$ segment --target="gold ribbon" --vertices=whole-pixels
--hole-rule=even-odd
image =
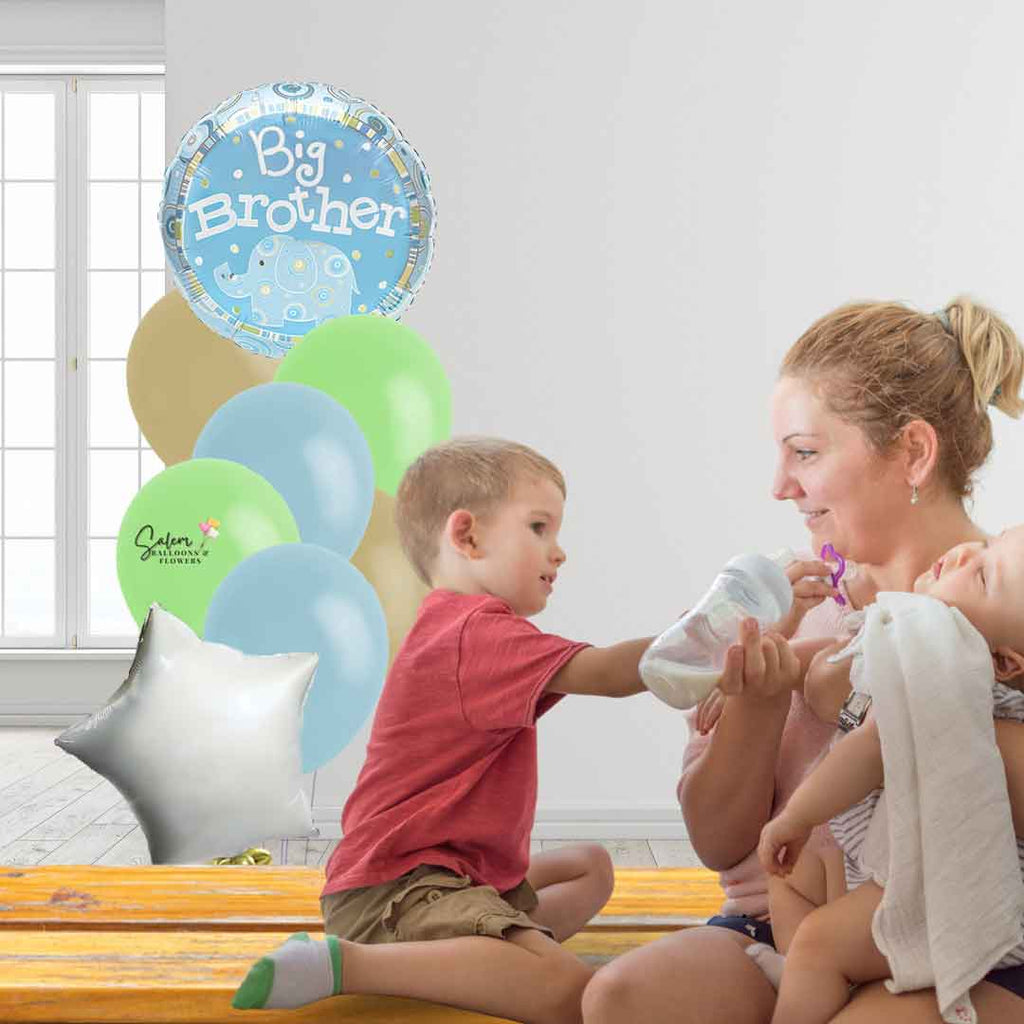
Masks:
[[[254,847],[248,849],[241,853],[230,857],[218,857],[209,862],[215,865],[271,865],[273,861],[269,851],[262,848]]]

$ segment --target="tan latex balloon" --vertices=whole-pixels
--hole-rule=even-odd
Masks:
[[[388,629],[389,645],[389,667],[416,616],[419,606],[429,589],[418,577],[402,550],[394,520],[395,497],[376,489],[370,520],[361,542],[350,562],[361,572],[375,589],[384,612]]]
[[[280,361],[247,352],[207,327],[191,312],[184,297],[175,290],[160,298],[144,316],[135,333],[127,359],[127,386],[132,411],[150,445],[167,466],[190,459],[197,437],[209,418],[225,401],[244,389],[273,380]]]

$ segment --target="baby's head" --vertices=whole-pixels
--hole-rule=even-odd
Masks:
[[[960,544],[949,551],[915,581],[914,592],[932,596],[960,610],[985,638],[992,653],[996,679],[1024,689],[1024,549],[1024,526],[1015,526],[990,540]]]
[[[429,585],[469,593],[489,593],[506,601],[518,615],[531,616],[544,609],[558,570],[566,557],[558,542],[566,490],[561,472],[548,460],[525,445],[493,438],[459,437],[428,449],[408,468],[398,488],[395,515],[402,546],[419,576]]]

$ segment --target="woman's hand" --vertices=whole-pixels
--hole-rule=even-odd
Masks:
[[[696,712],[695,725],[699,734],[705,735],[711,731],[721,714],[726,699],[724,694],[716,687],[698,704]]]
[[[802,674],[800,664],[785,637],[771,630],[762,636],[756,619],[750,618],[742,622],[738,642],[729,647],[718,689],[726,696],[740,695],[757,699],[775,699],[785,694],[787,701],[790,690],[800,685]]]
[[[783,811],[779,816],[769,821],[762,830],[758,848],[758,857],[765,871],[770,875],[785,877],[791,873],[812,832],[812,827],[791,819]]]
[[[697,706],[695,725],[700,734],[705,735],[713,729],[723,710],[727,696],[745,695],[758,699],[773,699],[800,686],[802,682],[802,670],[798,659],[786,639],[779,634],[770,632],[761,637],[757,621],[749,618],[741,627],[739,642],[729,648],[723,673],[716,688]]]
[[[790,612],[774,626],[774,631],[789,639],[794,635],[804,616],[812,609],[827,599],[838,595],[838,589],[830,582],[831,568],[826,562],[818,560],[794,561],[784,569],[793,589],[793,600]]]

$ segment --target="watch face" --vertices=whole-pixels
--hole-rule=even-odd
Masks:
[[[841,709],[838,718],[838,725],[844,731],[848,731],[862,724],[870,707],[872,699],[869,694],[857,691],[851,691]]]
[[[853,715],[863,720],[863,718],[871,704],[871,698],[869,694],[858,692],[853,692],[846,704],[847,710]]]

